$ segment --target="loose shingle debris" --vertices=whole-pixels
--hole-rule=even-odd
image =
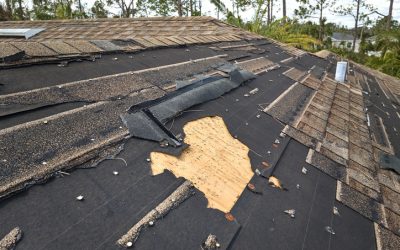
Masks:
[[[295,209],[288,209],[290,210],[285,210],[284,213],[288,214],[291,218],[295,218],[295,213],[296,213]]]
[[[166,216],[169,212],[178,206],[188,198],[194,194],[193,190],[193,185],[190,181],[186,181],[181,185],[167,198],[156,207],[148,213],[137,223],[124,235],[117,241],[117,244],[123,247],[132,247],[139,237],[142,230],[149,226],[154,224],[156,220]]]
[[[339,216],[340,216],[340,214],[338,209],[335,205],[333,208],[333,214]]]
[[[250,183],[248,183],[246,187],[248,190],[255,194],[263,194],[262,192],[257,190],[254,184]]]
[[[217,239],[216,235],[214,235],[210,234],[205,241],[201,246],[202,250],[213,250],[217,249],[221,247],[220,244]]]
[[[231,222],[236,220],[236,218],[230,213],[225,213],[225,218],[229,221]]]
[[[19,240],[20,241],[22,237],[22,230],[18,227],[16,227],[7,234],[4,238],[0,240],[0,250],[14,250],[17,244]]]
[[[325,229],[325,231],[332,235],[335,235],[336,234],[332,227],[328,226],[326,226]]]
[[[273,176],[270,176],[268,180],[270,186],[281,189],[287,191],[287,188],[285,188],[279,179]]]

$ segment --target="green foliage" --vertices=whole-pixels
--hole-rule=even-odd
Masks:
[[[389,75],[395,76],[400,78],[400,30],[396,29],[389,32],[385,31],[378,35],[375,45],[370,43],[366,43],[364,49],[366,51],[382,51],[382,57],[370,56],[367,55],[361,51],[357,53],[341,48],[331,48],[330,50],[335,53],[341,56],[352,60],[356,62],[378,70]]]
[[[2,20],[6,21],[7,20],[24,20],[29,19],[29,11],[26,4],[25,0],[5,0],[0,2],[0,21]]]
[[[107,5],[101,0],[96,0],[91,8],[91,16],[95,18],[107,18],[108,12],[105,7]]]
[[[327,19],[323,16],[324,11],[333,6],[333,1],[331,0],[295,0],[300,4],[299,8],[295,10],[295,15],[299,17],[301,18],[299,19],[312,18],[318,18],[319,22],[318,33],[318,38],[321,42],[324,38],[325,30],[325,26]]]
[[[12,20],[12,14],[10,10],[9,10],[5,4],[1,3],[0,4],[0,21],[5,21]]]
[[[309,51],[316,51],[322,47],[322,43],[315,38],[308,34],[304,33],[305,29],[299,29],[300,24],[291,20],[287,20],[287,21],[283,23],[282,20],[278,20],[267,26],[264,26],[260,33],[260,34],[288,44],[295,47]]]
[[[210,3],[214,5],[218,11],[222,12],[223,13],[227,13],[227,11],[228,13],[227,8],[224,3],[220,0],[210,0]]]
[[[33,0],[33,9],[31,12],[32,18],[34,19],[41,20],[45,20],[54,19],[55,17],[55,12],[54,8],[55,6],[51,0]]]
[[[55,2],[55,18],[58,19],[67,19],[72,18],[72,1],[68,0],[57,0],[59,1]]]

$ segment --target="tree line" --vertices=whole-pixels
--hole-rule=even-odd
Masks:
[[[168,16],[172,15],[187,16],[197,16],[202,15],[202,0],[96,0],[91,7],[83,0],[2,0],[0,3],[0,21],[11,20],[39,20],[62,19],[81,19],[92,18],[123,17],[127,18],[131,17],[146,16]],[[112,12],[116,9],[117,13]]]
[[[328,49],[359,62],[381,70],[386,73],[400,77],[400,27],[397,21],[393,20],[394,0],[384,0],[388,7],[388,13],[380,13],[374,5],[368,4],[366,0],[349,0],[340,2],[332,0],[204,0],[97,0],[90,6],[83,0],[0,0],[0,21],[11,20],[39,20],[64,19],[109,18],[151,16],[193,16],[210,15],[203,10],[204,3],[214,7],[217,18],[250,31],[285,42],[303,49],[313,51],[321,49]],[[331,43],[330,36],[334,31],[342,31],[353,34],[353,41],[350,47],[344,45],[342,48],[333,48]],[[341,27],[334,23],[327,22],[327,13],[333,13],[334,15],[351,17],[353,21],[352,28]],[[298,8],[288,16],[287,9],[287,3],[291,4],[295,1],[298,3]],[[368,55],[368,51],[377,51],[381,52],[380,56],[373,57]],[[355,52],[356,40],[360,41],[360,50]],[[251,18],[243,18],[245,11],[252,14]],[[375,37],[373,42],[367,38]]]
[[[0,0],[0,20],[28,20],[35,19],[39,20],[58,19],[96,18],[117,17],[154,16],[168,16],[172,15],[185,16],[196,16],[203,15],[202,10],[202,0],[96,0],[92,6],[88,6],[83,0]],[[354,17],[354,34],[358,34],[359,22],[369,23],[369,15],[376,14],[387,17],[386,29],[390,29],[392,17],[394,0],[382,0],[389,2],[389,11],[388,15],[380,13],[371,5],[367,4],[365,0],[349,0],[347,4],[343,5],[335,6],[336,0],[294,0],[301,5],[295,10],[294,15],[300,19],[304,19],[317,18],[319,25],[319,40],[324,39],[324,27],[326,23],[325,12],[330,11],[340,15]],[[217,16],[224,16],[228,19],[234,20],[239,24],[243,23],[241,16],[241,12],[249,9],[253,9],[254,14],[251,21],[253,26],[253,31],[258,32],[262,26],[271,24],[274,19],[274,7],[282,9],[282,19],[284,23],[287,19],[286,0],[230,0],[232,6],[226,6],[222,0],[208,0],[215,8],[217,12]],[[118,10],[120,13],[112,13],[110,9]]]

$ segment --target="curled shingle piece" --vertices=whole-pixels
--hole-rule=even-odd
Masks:
[[[16,47],[20,50],[25,52],[28,56],[35,57],[47,57],[56,56],[57,54],[56,52],[47,47],[40,43],[36,42],[12,42],[11,44]]]
[[[181,185],[168,197],[156,207],[149,212],[124,235],[117,241],[117,244],[124,247],[133,247],[134,243],[138,238],[142,229],[146,228],[148,226],[153,226],[155,221],[156,220],[163,217],[169,213],[173,209],[178,206],[188,198],[193,195],[192,191],[193,187],[192,183],[190,181],[186,181]]]
[[[9,57],[21,52],[22,51],[18,49],[14,46],[7,42],[4,42],[0,43],[1,50],[0,51],[0,61],[5,60]]]
[[[19,240],[22,238],[22,230],[18,227],[16,227],[8,233],[4,238],[0,240],[0,250],[10,250],[14,249]]]

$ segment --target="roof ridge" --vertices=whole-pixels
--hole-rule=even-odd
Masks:
[[[210,16],[181,16],[183,17],[175,16],[168,16],[164,17],[156,16],[151,17],[144,17],[122,18],[98,18],[76,19],[63,19],[41,20],[33,20],[11,21],[4,21],[0,23],[0,27],[2,24],[25,23],[53,23],[80,22],[125,22],[129,20],[134,21],[200,21],[209,20],[207,21],[215,20],[219,20],[215,18]]]

